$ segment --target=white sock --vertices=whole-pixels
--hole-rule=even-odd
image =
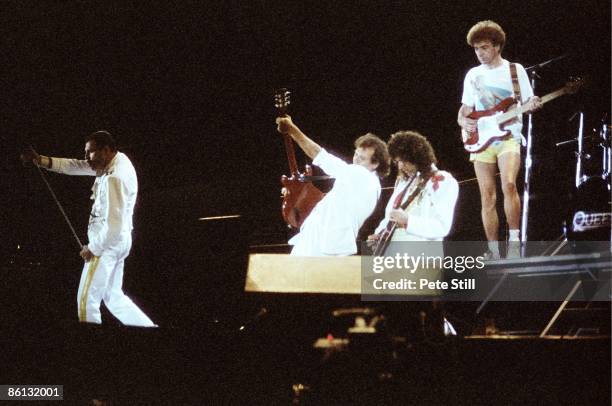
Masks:
[[[509,232],[509,241],[520,241],[519,230],[520,229],[510,229]]]
[[[498,241],[488,241],[488,248],[491,253],[495,256],[498,257],[500,256],[499,249]]]

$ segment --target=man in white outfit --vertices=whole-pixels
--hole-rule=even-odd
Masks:
[[[451,229],[459,190],[457,180],[448,172],[440,170],[435,166],[437,161],[434,150],[428,140],[419,133],[412,131],[399,131],[391,136],[388,146],[390,156],[398,168],[398,176],[395,187],[386,207],[385,216],[376,229],[374,234],[367,237],[371,241],[376,241],[385,229],[390,220],[396,222],[397,226],[390,241],[442,241],[449,233]],[[402,209],[402,204],[406,204],[411,195],[413,199],[406,208]]]
[[[373,134],[367,134],[358,138],[355,142],[355,149],[352,165],[329,153],[306,135],[293,123],[289,116],[277,118],[278,131],[290,135],[308,156],[313,160],[313,164],[318,166],[326,173],[335,178],[334,186],[315,207],[303,223],[298,234],[290,240],[289,244],[294,246],[291,255],[304,256],[345,256],[357,253],[356,239],[360,228],[375,209],[381,190],[379,178],[388,175],[390,162],[386,144]]]
[[[40,155],[32,150],[22,154],[23,162],[31,162],[50,171],[71,175],[82,175],[95,176],[92,198],[93,202],[88,227],[88,244],[82,247],[80,255],[85,261],[79,285],[77,300],[79,321],[91,323],[101,324],[100,304],[103,300],[110,312],[125,325],[148,327],[157,327],[151,320],[122,290],[124,263],[129,253],[131,246],[132,217],[137,196],[138,184],[135,169],[127,156],[117,150],[113,137],[107,131],[97,131],[86,138],[85,153],[85,160],[48,157]]]

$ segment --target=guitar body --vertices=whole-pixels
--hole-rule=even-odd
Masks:
[[[372,248],[373,252],[372,255],[376,257],[380,256],[384,256],[394,233],[397,227],[397,223],[394,221],[389,221],[384,230],[380,232],[379,237],[375,242]],[[423,191],[426,184],[430,177],[426,178],[422,178],[417,186],[410,196],[409,195],[405,202],[397,207],[393,207],[397,209],[406,210],[417,196]],[[399,198],[400,201],[406,191],[407,192],[409,187],[416,178],[415,175],[406,187]]]
[[[510,132],[503,129],[503,125],[511,121],[522,114],[526,112],[526,107],[523,105],[512,108],[516,100],[512,97],[508,97],[489,110],[478,111],[474,111],[466,117],[477,120],[477,131],[469,133],[462,129],[462,137],[464,140],[464,147],[468,152],[473,153],[479,152],[485,149],[494,141],[502,139],[508,136]],[[542,105],[557,98],[565,94],[573,94],[582,86],[583,80],[579,78],[575,78],[566,83],[565,86],[540,98],[540,101]]]
[[[490,109],[479,111],[474,111],[466,117],[477,120],[477,130],[473,132],[469,133],[464,130],[462,132],[464,139],[464,147],[468,152],[473,153],[481,152],[489,146],[494,141],[503,139],[511,133],[505,130],[497,123],[496,116],[508,111],[515,103],[514,97],[508,97]]]
[[[318,202],[323,198],[325,194],[315,187],[312,182],[304,182],[294,175],[290,177],[283,175],[281,178],[281,183],[283,187],[283,193],[282,214],[285,221],[288,225],[294,228],[299,228]],[[306,165],[305,176],[312,176],[312,168]]]

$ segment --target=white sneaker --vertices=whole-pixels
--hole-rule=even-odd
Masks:
[[[488,261],[499,260],[500,258],[499,254],[493,253],[492,251],[488,250],[482,254],[484,261]]]
[[[508,241],[506,258],[509,259],[516,258],[520,258],[521,256],[521,242],[519,241]]]

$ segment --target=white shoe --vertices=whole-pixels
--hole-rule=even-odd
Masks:
[[[488,250],[482,254],[484,261],[490,261],[499,260],[500,258],[499,254],[494,254],[492,251]]]
[[[521,242],[519,241],[508,241],[506,258],[509,259],[516,258],[520,258],[521,256]]]

